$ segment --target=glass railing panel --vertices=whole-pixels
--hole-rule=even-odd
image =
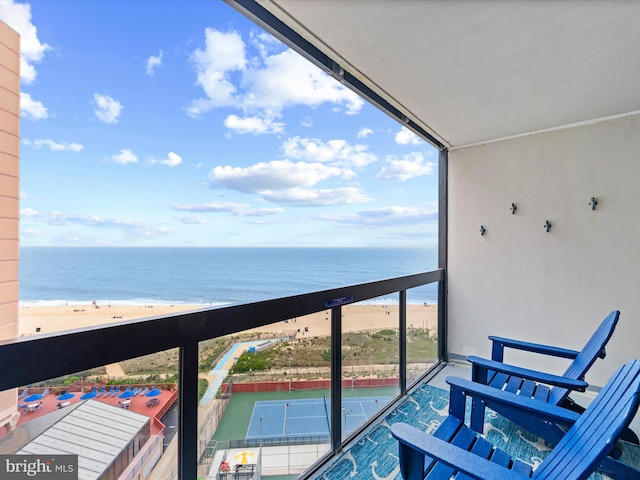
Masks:
[[[346,438],[356,431],[400,393],[399,370],[399,306],[396,294],[342,307],[342,397],[341,416],[342,438]]]
[[[400,393],[400,344],[399,320],[401,295],[396,291],[383,297],[321,310],[313,315],[291,318],[245,332],[200,342],[198,350],[202,383],[199,403],[210,389],[209,375],[234,345],[254,341],[255,351],[230,356],[233,367],[211,394],[220,406],[213,410],[199,407],[197,428],[191,423],[195,412],[184,411],[185,426],[189,433],[187,457],[192,453],[191,446],[198,444],[200,472],[205,476],[209,473],[213,454],[221,444],[227,449],[234,445],[253,452],[264,462],[263,470],[273,475],[298,475],[329,451],[332,425],[340,426],[343,440],[356,430]],[[165,380],[172,385],[161,390],[170,392],[172,405],[177,408],[179,353],[177,349],[128,360],[75,375],[81,378],[96,378],[96,382],[120,384],[124,394],[124,379],[137,384],[147,381],[159,386]],[[4,363],[13,364],[4,385],[17,385],[23,373],[26,378],[38,378],[38,367],[26,360],[33,354],[40,358],[43,352],[58,351],[59,364],[42,363],[42,371],[57,375],[65,372],[60,366],[72,363],[64,344],[73,344],[63,335],[35,343],[27,339],[19,345],[9,345],[2,350]],[[190,322],[190,317],[169,317],[150,323],[138,322],[133,330],[147,340],[131,345],[132,351],[105,347],[101,329],[82,333],[83,348],[92,352],[91,358],[114,359],[114,352],[124,351],[133,356],[153,348],[177,344],[161,332],[175,331],[181,322]],[[178,432],[175,422],[169,426],[165,423],[163,436],[156,436],[155,457],[146,457],[145,472],[162,467],[161,478],[177,478],[178,455],[176,442],[169,434]],[[246,397],[248,402],[233,410],[234,400],[246,395],[267,395],[281,402],[281,441],[267,445],[267,414],[253,414],[257,398]],[[386,389],[362,418],[356,419],[356,408],[348,404],[331,407],[331,358],[338,359],[336,385],[341,386],[339,396],[345,399],[378,395],[374,388]],[[254,326],[260,324],[265,316],[272,321],[277,317],[268,301],[249,308],[240,306],[214,312],[211,317],[221,315],[232,326],[235,314],[245,318],[261,315],[251,321]],[[18,395],[25,387],[0,393],[0,418],[12,418],[13,413],[34,418],[37,411],[45,408],[20,402],[28,411],[18,411]],[[413,306],[431,307],[420,300],[413,300],[414,290],[408,290],[407,333],[424,321],[420,309],[414,315]],[[287,300],[286,308],[295,311],[325,301],[321,292]],[[333,312],[341,312],[341,340],[337,354],[332,353],[331,325]],[[413,352],[408,345],[409,362],[417,363],[416,372],[427,365],[430,356],[422,347]],[[130,338],[128,323],[110,326],[104,338],[114,338],[114,329],[125,338]],[[184,342],[187,366],[196,352],[189,338],[175,338]],[[233,438],[224,439],[219,436],[228,417],[234,428]],[[237,420],[246,412],[257,417],[250,432],[248,420],[244,427]],[[346,287],[334,296],[348,303],[351,291]],[[118,395],[112,407],[126,411],[124,400]],[[199,334],[217,335],[217,329],[208,324]],[[190,460],[182,467],[190,474],[195,465]],[[55,405],[55,411],[70,410],[73,405]],[[189,379],[185,394],[191,398],[193,384]],[[77,370],[87,363],[79,354]],[[8,354],[10,348],[18,354],[15,362]],[[427,320],[430,337],[437,334]],[[129,404],[129,412],[135,411],[135,398]],[[301,415],[298,401],[307,402]],[[195,371],[187,372],[187,379],[195,378]],[[49,388],[62,386],[52,379]],[[356,285],[354,296],[363,298]],[[120,456],[116,463],[122,467],[124,460]],[[315,401],[317,409],[306,406]],[[28,388],[45,388],[39,384]]]
[[[177,478],[177,448],[172,451],[166,447],[174,441],[177,430],[177,411],[178,387],[177,349],[158,353],[35,383],[0,393],[0,416],[8,421],[0,431],[0,455],[17,455],[17,467],[29,465],[62,475],[68,473],[70,478],[117,478],[124,480],[140,478],[141,472],[153,472],[159,478]],[[5,463],[0,469],[8,467]]]
[[[232,336],[201,342],[199,346],[201,389],[199,404],[199,477],[218,479],[249,478],[259,469],[263,476],[288,475],[295,478],[330,450],[330,422],[328,404],[330,400],[331,350],[330,322],[323,311],[315,314],[287,320]]]
[[[438,323],[437,284],[434,284],[407,290],[407,315],[406,319],[407,331],[407,386],[411,385],[438,361]]]

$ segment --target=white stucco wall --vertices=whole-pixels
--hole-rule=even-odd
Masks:
[[[620,322],[607,349],[607,358],[598,361],[586,379],[597,386],[603,385],[615,369],[627,360],[640,357],[640,117],[638,115],[452,151],[449,155],[449,351],[455,355],[490,355],[489,333],[579,349],[604,317],[613,309],[621,310]],[[555,368],[549,363],[539,364],[559,373],[567,366],[567,360],[561,360]],[[531,360],[521,357],[505,358],[534,366]],[[599,202],[593,212],[588,201],[593,195]],[[550,232],[544,230],[545,219],[552,224]],[[514,216],[510,210],[512,201],[518,206]],[[485,236],[479,235],[480,224],[486,227]]]

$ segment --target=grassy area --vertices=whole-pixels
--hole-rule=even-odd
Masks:
[[[198,402],[200,402],[204,396],[209,386],[209,382],[205,379],[198,379]]]
[[[298,376],[301,378],[325,378],[324,369],[330,368],[331,352],[331,337],[303,337],[280,343],[272,348],[251,354],[244,353],[231,373],[262,372],[275,371],[279,369],[318,368],[323,370],[315,375]],[[398,350],[397,331],[390,329],[368,332],[343,332],[342,356],[345,368],[355,365],[398,365]],[[177,376],[179,359],[177,348],[119,362],[127,375],[133,379],[148,376],[152,379]],[[437,358],[437,341],[426,328],[409,328],[407,332],[407,355],[409,363],[422,363],[431,362]],[[201,342],[199,356],[200,371],[208,371],[226,348],[236,342],[245,340],[246,335],[219,338]],[[378,371],[377,375],[386,375]],[[262,380],[274,380],[269,377]]]
[[[207,372],[212,368],[213,364],[224,351],[228,347],[235,341],[230,337],[224,337],[222,338],[209,340],[201,342],[199,348],[199,370],[202,372]]]
[[[409,328],[407,331],[407,362],[412,363],[433,362],[438,359],[437,344],[437,338],[432,335],[428,330],[420,328]]]
[[[255,402],[269,400],[291,400],[313,398],[322,398],[324,393],[328,399],[330,395],[330,390],[304,390],[285,392],[234,393],[213,437],[213,440],[222,441],[245,438],[249,425]],[[361,388],[363,389],[343,390],[343,397],[380,397],[384,396],[393,398],[399,394],[398,389],[392,388]]]
[[[269,349],[250,354],[245,352],[231,371],[236,374],[251,371],[255,372],[278,368],[299,368],[330,367],[331,355],[331,337],[302,337],[287,342],[283,342]],[[393,365],[398,363],[398,348],[397,331],[389,329],[369,332],[344,332],[342,338],[342,358],[348,364],[352,361],[357,365],[376,364]],[[437,341],[428,330],[420,328],[409,328],[407,334],[407,355],[409,363],[432,361],[437,358]]]
[[[271,381],[287,379],[292,375],[299,379],[310,379],[327,378],[327,372],[330,368],[331,350],[331,337],[301,337],[288,342],[283,342],[270,349],[251,354],[246,353],[241,356],[235,368],[235,381]],[[353,365],[398,365],[398,350],[397,331],[390,329],[368,332],[343,332],[342,354],[345,379],[351,375],[355,377],[370,376],[385,377],[398,375],[397,370],[381,369],[374,372],[369,370],[353,369]],[[177,385],[178,360],[178,349],[169,350],[120,362],[128,378],[118,379],[117,383],[174,381]],[[407,350],[408,362],[425,362],[437,358],[437,341],[426,328],[409,328],[407,332]],[[201,342],[199,349],[200,371],[208,371],[212,365],[227,348],[235,342],[245,340],[247,335],[220,338]],[[246,426],[253,407],[251,402],[251,409],[237,412],[234,417],[240,418],[247,417]],[[201,379],[199,387],[199,399],[203,396],[207,386],[205,381]],[[293,391],[287,398],[312,398],[323,393],[297,397]],[[316,372],[300,372],[296,369],[319,368]],[[241,372],[249,372],[248,377],[236,375]],[[284,368],[288,372],[295,368],[295,373],[282,373]],[[230,438],[243,438],[235,434]]]
[[[172,349],[119,362],[127,375],[177,374],[178,370],[178,349]],[[225,349],[236,340],[228,336],[223,338],[208,340],[200,343],[199,348],[199,359],[200,371],[206,371],[210,370],[212,364]]]

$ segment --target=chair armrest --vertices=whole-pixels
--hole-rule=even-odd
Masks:
[[[396,423],[391,426],[392,435],[400,442],[400,459],[407,458],[407,455],[418,455],[423,457],[427,455],[455,469],[463,472],[470,477],[479,480],[522,480],[528,477],[508,469],[446,442],[404,423]],[[414,456],[412,464],[417,468],[410,472],[403,472],[404,480],[422,479],[423,472],[416,471],[420,463]],[[424,465],[424,459],[421,464]]]
[[[471,397],[484,403],[490,408],[495,405],[499,404],[523,411],[523,413],[536,415],[549,421],[563,425],[571,426],[580,418],[580,414],[576,412],[533,399],[518,395],[514,393],[504,391],[475,382],[457,377],[449,376],[444,380],[450,385],[453,397],[454,392],[461,392],[466,397]],[[450,412],[457,417],[459,412]]]
[[[534,343],[513,339],[495,336],[491,336],[487,337],[492,341],[492,359],[496,361],[504,361],[504,347],[525,351],[563,358],[574,359],[581,352],[554,346]]]
[[[585,391],[588,386],[587,382],[524,368],[475,356],[468,356],[467,359],[472,365],[473,373],[473,380],[483,383],[482,378],[477,376],[477,370],[484,371],[492,370],[543,383],[577,391]]]

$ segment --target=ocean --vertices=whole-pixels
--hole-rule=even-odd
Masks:
[[[90,304],[94,300],[100,304],[198,304],[221,305],[256,301],[377,280],[432,270],[437,267],[437,249],[352,248],[247,248],[81,247],[21,247],[20,252],[20,303],[25,306],[73,304]],[[409,303],[437,303],[437,286],[433,284],[410,290],[407,295]],[[368,303],[397,303],[397,294],[389,298],[374,300]]]

